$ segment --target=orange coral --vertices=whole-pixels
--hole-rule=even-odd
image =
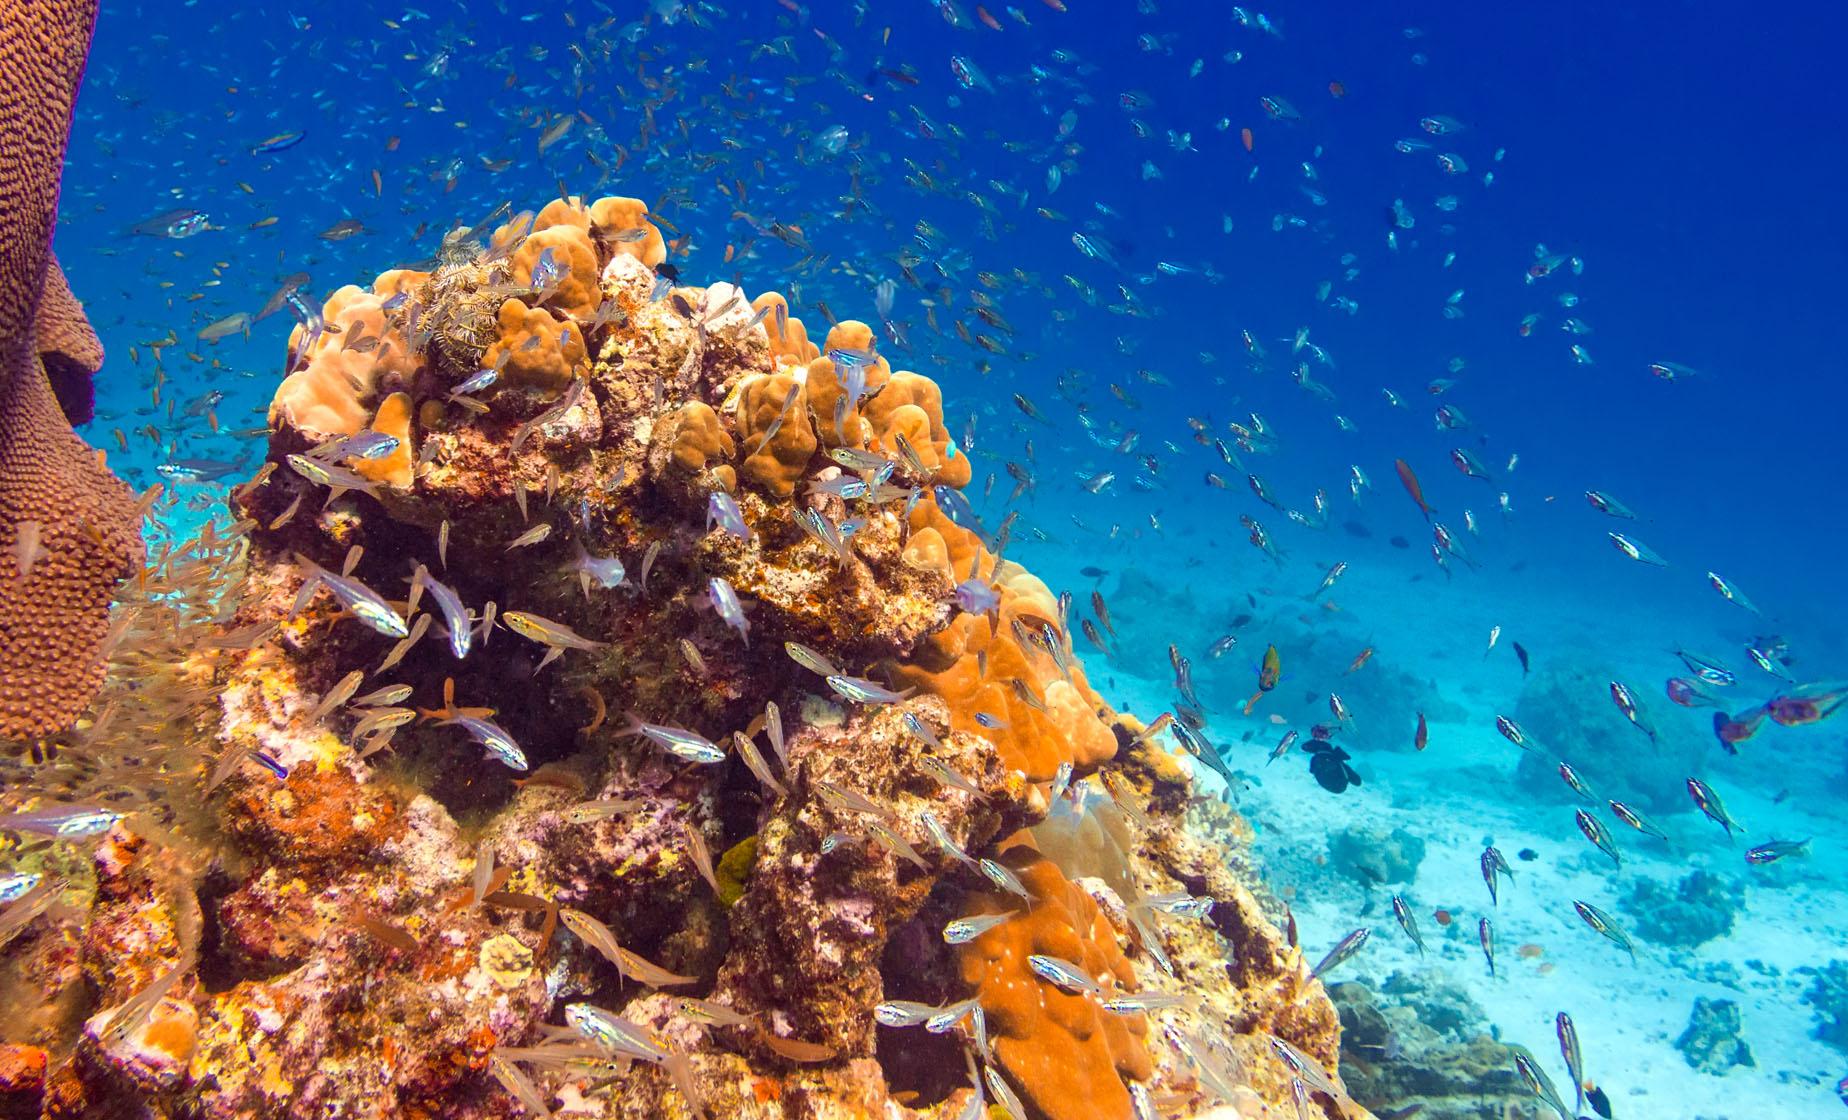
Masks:
[[[575,322],[562,323],[544,308],[530,308],[520,300],[510,298],[501,305],[498,315],[499,336],[483,356],[483,366],[502,369],[503,382],[511,386],[550,391],[562,390],[586,361],[587,353],[581,330]]]
[[[353,469],[368,479],[385,482],[396,488],[409,488],[413,481],[413,452],[411,434],[412,400],[408,394],[400,392],[386,396],[371,424],[373,430],[396,438],[399,442],[396,450],[389,455],[376,460],[356,459],[352,461]]]
[[[1049,782],[1067,760],[1082,771],[1113,758],[1118,743],[1105,718],[1109,710],[1091,687],[1064,637],[1058,637],[1070,669],[1069,680],[1042,647],[1025,648],[1015,636],[1015,624],[1037,638],[1048,626],[1057,634],[1057,603],[1043,583],[1016,565],[996,562],[972,532],[956,525],[928,497],[919,501],[910,516],[914,543],[926,528],[944,542],[941,559],[935,542],[923,541],[915,555],[934,564],[946,560],[955,581],[969,580],[972,570],[994,586],[1000,601],[996,617],[958,613],[946,627],[919,645],[906,663],[887,662],[886,670],[896,687],[915,686],[921,692],[942,697],[951,710],[951,728],[991,739],[1006,766],[1022,771],[1029,782]],[[997,718],[1003,726],[991,728],[976,720],[978,713]]]
[[[14,564],[0,564],[0,739],[43,734],[70,723],[104,679],[99,652],[114,584],[128,572],[141,550],[132,494],[72,429],[40,361],[34,333],[43,325],[56,351],[84,363],[100,358],[100,348],[58,273],[49,248],[71,115],[96,8],[79,0],[8,0],[0,5],[0,88],[5,89],[6,111],[0,114],[0,347],[0,539],[9,549],[22,533],[37,532],[45,553],[24,579]]]
[[[752,301],[754,311],[768,310],[761,321],[768,337],[772,356],[780,363],[805,364],[819,356],[819,350],[809,340],[802,321],[789,314],[787,301],[779,293],[765,292]]]
[[[550,249],[552,265],[559,271],[557,285],[543,301],[546,306],[571,316],[587,319],[594,315],[601,300],[597,254],[586,230],[570,224],[557,224],[536,231],[519,245],[512,258],[513,281],[517,284],[530,287],[533,281],[533,271],[543,254]]]
[[[806,382],[808,399],[815,416],[821,441],[827,446],[864,447],[866,440],[858,402],[846,402],[842,379],[834,362],[824,355],[809,362]],[[866,324],[853,320],[843,320],[830,331],[826,340],[826,351],[843,350],[867,351],[873,347],[873,334]],[[885,384],[892,374],[884,358],[880,356],[864,368],[863,394]]]
[[[278,386],[269,409],[269,423],[276,428],[286,423],[314,439],[353,435],[366,424],[370,402],[384,382],[407,382],[420,363],[398,328],[392,324],[383,304],[392,296],[425,282],[429,274],[408,270],[390,270],[376,278],[371,292],[356,285],[345,285],[330,295],[321,309],[326,328],[318,339],[308,341],[300,324],[291,333],[289,348],[291,365],[306,362]]]
[[[658,228],[648,220],[647,204],[640,199],[618,196],[609,196],[596,200],[589,209],[588,220],[596,240],[609,248],[613,255],[626,255],[634,257],[652,269],[666,260],[666,245]]]
[[[35,341],[46,374],[68,421],[74,425],[92,420],[94,408],[94,375],[100,371],[104,358],[103,349],[53,255],[46,272],[44,289],[37,310]]]
[[[781,371],[749,380],[741,387],[735,412],[736,424],[747,456],[738,468],[745,478],[778,499],[790,497],[819,445],[808,419],[800,383],[792,373]],[[790,391],[797,390],[794,402],[790,402]]]
[[[882,391],[862,406],[864,416],[873,429],[875,448],[889,455],[897,455],[895,435],[903,434],[925,467],[933,471],[932,481],[960,488],[966,485],[972,476],[972,466],[967,457],[954,449],[954,442],[944,423],[941,391],[933,379],[908,371],[894,372]]]
[[[1031,907],[964,945],[958,954],[961,977],[977,991],[997,1058],[1026,1101],[1048,1120],[1130,1120],[1133,1105],[1123,1079],[1147,1081],[1154,1071],[1146,1045],[1147,1023],[1143,1015],[1122,1016],[1103,1011],[1094,995],[1069,993],[1032,973],[1028,956],[1044,955],[1070,962],[1101,983],[1107,995],[1135,989],[1135,971],[1117,945],[1115,932],[1091,896],[1068,881],[1055,864],[1024,845],[1016,845],[1002,857],[1035,898]],[[970,913],[1020,911],[1019,899],[991,892],[978,898]]]
[[[735,470],[726,462],[735,452],[734,442],[721,424],[715,411],[702,401],[690,401],[678,410],[672,457],[676,464],[687,471],[696,473],[711,466],[728,491],[736,488]]]

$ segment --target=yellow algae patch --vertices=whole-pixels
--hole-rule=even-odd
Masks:
[[[516,938],[507,934],[499,934],[483,943],[478,956],[479,967],[498,987],[509,990],[519,987],[529,979],[534,960],[532,952]]]
[[[413,483],[413,452],[411,434],[412,401],[408,394],[397,392],[385,397],[373,419],[371,426],[373,430],[398,439],[398,447],[389,455],[376,460],[354,459],[350,462],[357,473],[371,480],[385,482],[394,488],[408,489]]]

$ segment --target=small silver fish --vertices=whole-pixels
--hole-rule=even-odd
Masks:
[[[461,726],[482,746],[486,749],[490,757],[517,771],[524,771],[529,768],[527,758],[518,745],[506,731],[489,720],[468,716],[458,715],[440,722]]]
[[[749,621],[745,618],[742,604],[729,582],[722,577],[712,577],[708,584],[708,596],[713,609],[725,623],[740,634],[747,649],[749,645]]]
[[[680,728],[647,723],[630,713],[626,726],[619,733],[626,736],[640,735],[647,738],[677,756],[700,764],[714,764],[724,761],[727,756],[723,749],[695,732]]]
[[[1015,916],[1014,912],[981,915],[956,919],[945,925],[942,934],[943,939],[947,944],[956,945],[964,944],[977,938],[1010,920]]]
[[[1364,946],[1370,937],[1370,927],[1359,927],[1348,934],[1310,971],[1309,978],[1315,979],[1350,959]]]

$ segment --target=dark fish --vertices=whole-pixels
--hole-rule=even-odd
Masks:
[[[1523,676],[1527,675],[1529,671],[1529,655],[1522,645],[1518,642],[1510,642],[1523,670]]]
[[[348,239],[367,231],[359,220],[350,218],[340,220],[318,234],[319,238],[329,241],[338,241]]]
[[[1101,578],[1107,575],[1107,570],[1092,566],[1087,566],[1080,569],[1080,574],[1088,578]]]
[[[1409,548],[1409,543],[1406,538],[1399,536],[1394,536],[1389,539],[1389,544],[1393,547],[1399,549],[1405,549]]]
[[[1590,1085],[1585,1087],[1586,1100],[1591,1106],[1595,1114],[1605,1120],[1612,1120],[1612,1113],[1610,1104],[1607,1096],[1602,1089],[1595,1085]]]
[[[1310,757],[1310,771],[1322,787],[1333,793],[1342,793],[1350,786],[1360,786],[1362,777],[1345,761],[1351,757],[1346,751],[1322,739],[1313,739],[1302,748]]]

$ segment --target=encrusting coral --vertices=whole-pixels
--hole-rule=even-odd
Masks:
[[[215,745],[201,782],[219,842],[208,890],[196,895],[114,873],[86,944],[137,963],[101,989],[86,1043],[35,1037],[55,1054],[45,1109],[55,1115],[481,1117],[544,1113],[638,1117],[944,1117],[1018,1105],[1030,1120],[1196,1114],[1226,1103],[1247,1117],[1296,1114],[1290,1053],[1332,1070],[1338,1053],[1335,1011],[1218,848],[1195,835],[1187,771],[1089,685],[1054,594],[966,516],[971,463],[949,436],[936,383],[890,365],[864,323],[841,321],[819,349],[780,297],[656,278],[666,247],[637,199],[561,200],[501,224],[482,246],[452,234],[432,274],[396,273],[327,301],[335,340],[296,338],[298,370],[279,390],[270,465],[232,498],[244,535],[211,565],[237,586],[175,671],[201,677]],[[131,814],[104,847],[154,852],[176,840]],[[1359,1115],[1345,1100],[1310,1094],[1328,1116]]]
[[[14,562],[0,563],[0,739],[42,736],[71,724],[103,680],[102,648],[112,590],[140,557],[139,518],[129,490],[71,428],[71,420],[89,418],[88,374],[101,366],[101,348],[50,253],[50,243],[71,116],[95,17],[94,0],[8,0],[0,5],[0,207],[0,545]]]

